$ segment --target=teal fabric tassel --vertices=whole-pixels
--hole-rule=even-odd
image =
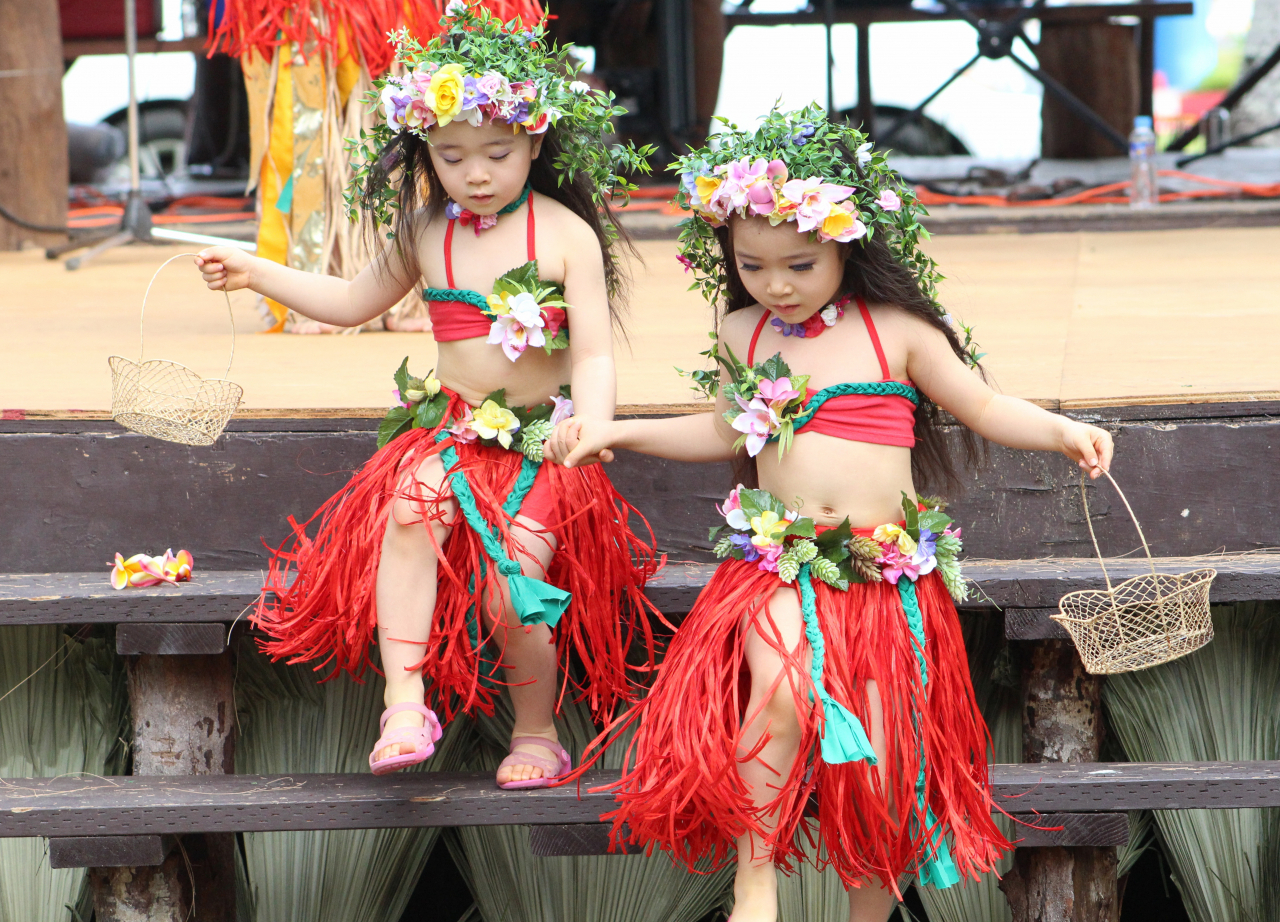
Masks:
[[[917,872],[918,884],[944,889],[959,883],[960,877],[936,817],[927,802],[926,770],[924,757],[922,752],[916,784],[918,806],[925,814],[925,823],[931,831],[930,857],[920,862]],[[923,616],[919,606],[914,583],[903,575],[897,583],[902,606],[910,628],[923,687],[927,685],[928,677],[927,662],[924,653],[926,637],[924,633]]]
[[[876,756],[863,726],[856,716],[827,692],[823,682],[825,643],[817,618],[816,599],[808,563],[803,564],[798,575],[806,636],[811,648],[811,677],[824,713],[824,728],[820,742],[822,759],[830,765],[865,760],[872,765],[877,764]]]
[[[498,530],[485,521],[476,504],[475,497],[463,472],[451,472],[457,460],[455,448],[451,444],[440,451],[443,468],[469,527],[480,537],[486,554],[494,563],[499,573],[506,577],[513,607],[523,625],[545,624],[552,628],[556,626],[571,600],[571,593],[534,578],[523,575],[519,564],[508,557],[500,539]],[[532,486],[540,465],[527,457],[522,459],[521,470],[510,494],[503,504],[504,513],[513,517],[518,513]],[[439,442],[449,436],[443,429],[436,437]]]

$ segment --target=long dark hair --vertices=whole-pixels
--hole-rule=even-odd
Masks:
[[[362,191],[363,232],[372,252],[377,252],[384,246],[383,237],[387,230],[372,219],[380,190],[391,189],[396,206],[392,226],[394,247],[409,277],[403,281],[412,286],[422,276],[417,250],[422,227],[441,218],[449,198],[432,164],[428,142],[409,130],[402,131],[381,152]],[[543,134],[539,156],[532,161],[528,181],[533,190],[554,199],[585,221],[595,234],[602,251],[612,321],[620,330],[631,278],[618,256],[619,251],[638,259],[631,237],[615,218],[605,195],[597,202],[596,193],[586,173],[578,170],[571,176],[554,165],[564,150],[554,125]]]
[[[888,305],[921,319],[944,334],[954,353],[962,360],[966,358],[960,340],[922,292],[913,273],[896,258],[882,235],[848,245],[839,294],[853,295],[872,303]],[[920,392],[914,427],[916,443],[911,456],[912,475],[917,489],[957,490],[960,486],[960,481],[943,427],[941,408]],[[746,308],[756,303],[743,284],[737,267],[730,228],[727,224],[714,230],[724,259],[727,280],[722,309],[724,315]],[[959,441],[966,466],[975,467],[985,460],[985,443],[966,427],[960,426]],[[740,456],[734,462],[734,476],[741,482],[753,487],[759,483],[754,459]]]

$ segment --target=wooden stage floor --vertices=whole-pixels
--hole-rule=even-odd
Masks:
[[[1012,234],[935,236],[927,247],[946,275],[942,300],[955,316],[975,325],[992,379],[1004,392],[1063,407],[1280,398],[1280,228],[1229,228],[1111,233]],[[148,279],[160,262],[184,248],[136,247],[111,251],[73,274],[35,250],[0,254],[0,327],[5,341],[0,366],[0,407],[10,419],[84,411],[101,416],[110,406],[109,354],[138,355],[138,308]],[[406,353],[419,373],[433,366],[435,347],[430,335],[377,333],[342,336],[264,335],[249,292],[231,296],[238,336],[231,377],[245,388],[243,415],[380,415],[391,399],[391,373]],[[711,316],[676,262],[674,241],[641,241],[644,266],[638,267],[630,317],[631,347],[619,346],[619,404],[652,410],[691,403],[692,393],[672,367],[698,367]],[[231,340],[222,297],[205,291],[193,267],[175,262],[156,282],[148,312],[147,356],[184,362],[206,376],[222,373]]]

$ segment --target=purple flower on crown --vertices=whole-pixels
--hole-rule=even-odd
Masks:
[[[487,104],[491,101],[490,96],[483,91],[478,84],[477,77],[467,76],[464,80],[464,85],[462,109],[469,109],[481,105]]]

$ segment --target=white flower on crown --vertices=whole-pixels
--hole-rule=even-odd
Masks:
[[[575,80],[569,84],[568,88],[571,93],[579,94],[589,92],[591,88],[590,85],[583,81]]]

